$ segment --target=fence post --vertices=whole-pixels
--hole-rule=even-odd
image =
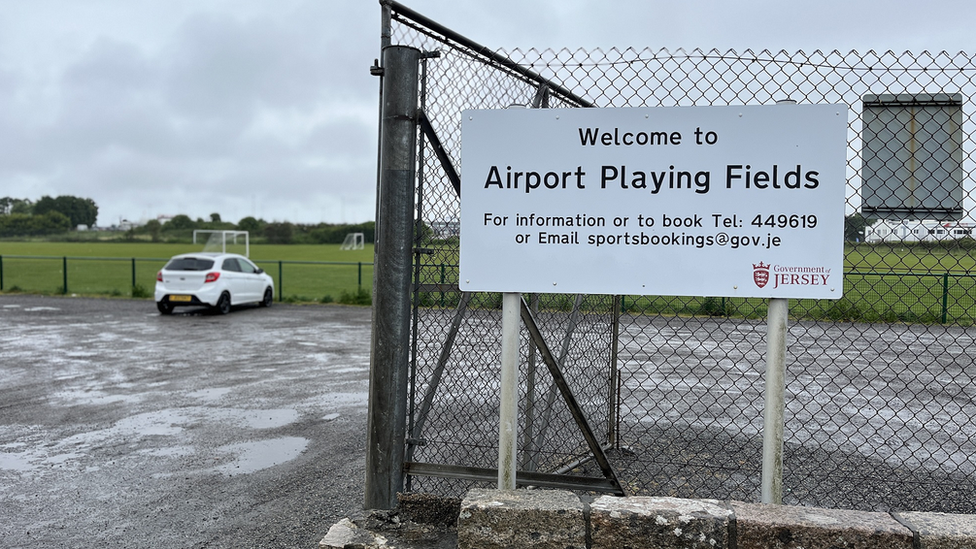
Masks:
[[[68,280],[67,259],[67,255],[62,258],[63,262],[63,293],[65,296],[68,292]]]
[[[440,266],[440,281],[441,286],[440,297],[440,306],[443,307],[445,306],[445,293],[443,290],[443,286],[446,281],[446,266],[442,263]]]
[[[371,347],[365,488],[365,509],[394,509],[398,493],[403,490],[406,425],[407,384],[410,352],[411,279],[415,173],[416,173],[418,80],[421,53],[418,49],[402,46],[390,46],[383,49],[379,184],[374,255],[373,321]]]
[[[280,259],[278,262],[278,288],[279,302],[283,302],[283,285],[282,266],[282,262]]]
[[[619,381],[619,347],[621,324],[620,320],[623,312],[623,295],[613,295],[611,309],[611,348],[610,373],[608,397],[609,408],[607,432],[608,432],[607,441],[619,450],[619,424],[621,399]]]
[[[947,271],[943,276],[943,285],[942,308],[942,318],[941,320],[943,324],[947,323],[948,294],[949,292],[948,285],[949,287],[949,272]]]
[[[3,279],[3,257],[4,256],[0,255],[0,290],[1,292],[4,288]]]
[[[137,275],[136,264],[136,258],[133,257],[131,260],[132,282],[132,288],[134,289],[136,286],[137,282],[137,278],[136,273]]]

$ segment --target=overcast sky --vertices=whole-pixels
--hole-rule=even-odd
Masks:
[[[367,72],[379,49],[380,5],[373,0],[0,0],[0,196],[32,199],[63,194],[91,198],[99,205],[99,226],[178,214],[208,219],[212,211],[233,222],[250,215],[272,221],[354,223],[374,219],[378,80]],[[490,48],[660,48],[813,51],[976,51],[976,3],[971,0],[915,2],[903,1],[629,0],[407,0],[403,4]]]

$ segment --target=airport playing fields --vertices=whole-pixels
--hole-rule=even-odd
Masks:
[[[152,293],[156,274],[169,257],[177,254],[204,250],[202,244],[86,242],[1,242],[0,247],[0,290],[39,293],[62,293],[67,282],[67,293],[90,295],[105,295],[147,297]],[[274,277],[283,297],[304,301],[317,301],[329,296],[336,300],[343,292],[356,293],[361,288],[370,291],[372,284],[373,245],[369,244],[362,250],[341,250],[339,244],[305,245],[285,245],[251,244],[249,257]],[[244,244],[229,245],[227,251],[245,254]]]

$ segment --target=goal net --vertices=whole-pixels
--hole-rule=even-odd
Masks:
[[[206,252],[223,252],[225,253],[229,251],[249,257],[249,231],[221,230],[207,230],[199,229],[193,231],[193,240],[194,244],[198,244],[198,237],[201,241],[204,236],[207,236],[203,251]],[[242,237],[239,242],[238,237]]]
[[[364,249],[364,233],[348,233],[346,236],[340,248],[342,250],[359,250]]]

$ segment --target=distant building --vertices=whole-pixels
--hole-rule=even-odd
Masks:
[[[865,241],[869,243],[888,242],[922,242],[931,241],[954,240],[968,237],[972,237],[976,224],[970,223],[947,223],[935,221],[895,221],[881,220],[865,228]]]
[[[442,239],[460,235],[460,222],[456,220],[450,220],[446,221],[433,221],[429,224],[435,238]]]
[[[126,231],[142,226],[143,224],[135,221],[131,221],[124,219],[122,219],[119,224],[119,230]]]

